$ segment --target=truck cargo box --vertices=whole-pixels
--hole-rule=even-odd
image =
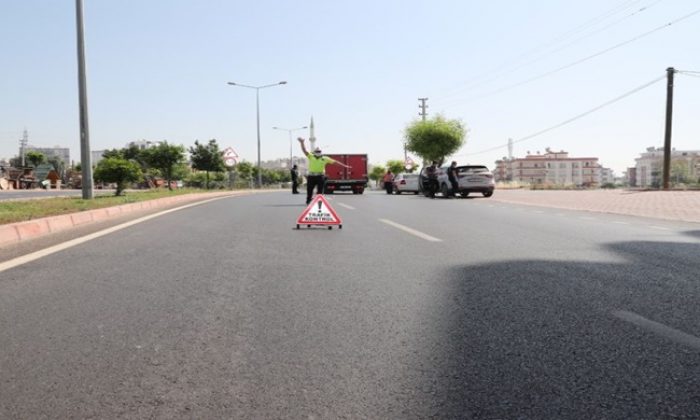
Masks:
[[[331,164],[326,166],[326,180],[324,192],[329,195],[337,191],[351,191],[355,194],[362,194],[368,183],[368,159],[366,154],[328,154],[329,157],[352,167],[346,168],[338,164]]]

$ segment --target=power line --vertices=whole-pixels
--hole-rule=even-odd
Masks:
[[[605,31],[621,23],[630,18],[651,8],[664,0],[657,0],[652,3],[642,7],[627,15],[603,27],[575,39],[552,50],[544,52],[537,57],[513,66],[504,70],[497,71],[493,77],[483,80],[478,83],[472,83],[457,89],[454,92],[443,95],[437,99],[444,99],[458,94],[466,90],[476,87],[481,84],[489,83],[499,79],[504,76],[525,67],[540,61],[549,56],[565,49],[601,32]],[[559,41],[557,40],[546,45],[543,47],[539,47],[533,50],[533,53],[538,50],[544,49],[547,47],[556,45]],[[480,77],[482,77],[493,74],[493,71]],[[571,31],[572,35],[578,31]],[[569,37],[564,36],[562,41]],[[523,54],[521,57],[526,56],[530,54]]]
[[[480,99],[518,87],[535,81],[554,74],[582,63],[590,60],[611,51],[636,41],[668,27],[672,25],[687,19],[699,13],[700,13],[700,8],[692,12],[672,21],[646,32],[598,52],[578,60],[545,73],[541,74],[511,85],[490,92],[471,98],[469,101]]]
[[[556,36],[551,40],[539,46],[533,48],[511,59],[506,61],[485,73],[474,77],[471,81],[464,82],[461,86],[457,86],[453,88],[454,92],[445,94],[437,98],[442,99],[452,96],[464,90],[470,89],[481,84],[490,82],[498,78],[488,77],[493,75],[494,71],[499,72],[499,69],[513,65],[517,65],[518,62],[538,52],[567,39],[568,38],[612,16],[631,7],[642,0],[627,0],[609,10],[560,35]],[[518,68],[523,66],[521,64]]]
[[[617,97],[591,109],[566,120],[562,122],[539,131],[511,142],[476,152],[456,156],[469,156],[476,155],[500,149],[511,144],[519,143],[536,137],[573,122],[621,100],[650,86],[666,78],[666,75],[663,75],[631,90]]]

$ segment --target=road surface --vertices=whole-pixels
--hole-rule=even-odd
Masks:
[[[0,275],[0,418],[314,418],[367,418],[398,419],[429,418],[579,418],[700,418],[700,229],[696,224],[523,206],[480,198],[431,200],[419,196],[331,195],[331,203],[343,219],[343,229],[295,228],[296,217],[304,210],[302,194],[272,193],[216,200],[165,214],[25,263],[4,261]]]

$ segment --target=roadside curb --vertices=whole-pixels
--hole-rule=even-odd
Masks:
[[[253,192],[247,191],[228,192],[218,193],[206,193],[186,194],[104,208],[55,216],[51,216],[22,222],[0,225],[0,247],[13,244],[70,229],[74,227],[81,226],[96,222],[107,220],[114,217],[142,210],[161,208],[169,205],[219,197],[248,195]]]

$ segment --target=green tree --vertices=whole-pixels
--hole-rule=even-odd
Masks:
[[[244,161],[239,162],[241,163],[236,164],[235,169],[236,174],[241,180],[248,181],[252,179],[254,167],[250,162]]]
[[[405,165],[404,161],[400,160],[391,160],[387,161],[386,166],[394,175],[405,172]]]
[[[164,178],[166,179],[169,189],[172,190],[172,186],[171,183],[176,166],[184,162],[184,147],[179,145],[172,145],[167,143],[167,141],[163,141],[154,147],[151,147],[141,151],[140,155],[147,165],[160,171]]]
[[[124,156],[123,149],[116,149],[106,150],[102,153],[102,157],[105,158],[119,158],[124,159]]]
[[[431,119],[414,121],[407,126],[404,132],[406,145],[406,149],[415,153],[421,157],[425,162],[436,161],[441,165],[446,157],[456,152],[464,144],[466,132],[462,122],[458,120],[447,120],[442,115],[438,115]]]
[[[209,176],[210,172],[221,172],[225,170],[224,160],[217,143],[216,139],[212,139],[205,145],[201,144],[197,141],[195,141],[195,145],[189,148],[191,156],[192,167],[197,170],[201,170],[206,172],[206,189],[209,189]]]
[[[36,168],[41,164],[45,162],[46,158],[44,154],[40,152],[32,150],[27,152],[25,156],[28,161]]]
[[[691,177],[691,169],[688,161],[681,159],[675,159],[671,161],[670,172],[670,182],[674,184],[686,184],[694,182]]]
[[[373,166],[368,177],[372,180],[375,181],[375,185],[377,184],[379,180],[383,177],[387,169],[383,166]]]
[[[66,166],[62,159],[60,157],[56,156],[51,156],[53,157],[48,158],[47,163],[49,163],[57,173],[61,179],[63,179],[65,175]]]
[[[115,183],[117,187],[115,195],[120,196],[128,183],[137,182],[142,179],[142,174],[141,167],[136,163],[132,161],[117,157],[111,157],[101,160],[96,166],[93,177],[95,181],[100,182]]]

